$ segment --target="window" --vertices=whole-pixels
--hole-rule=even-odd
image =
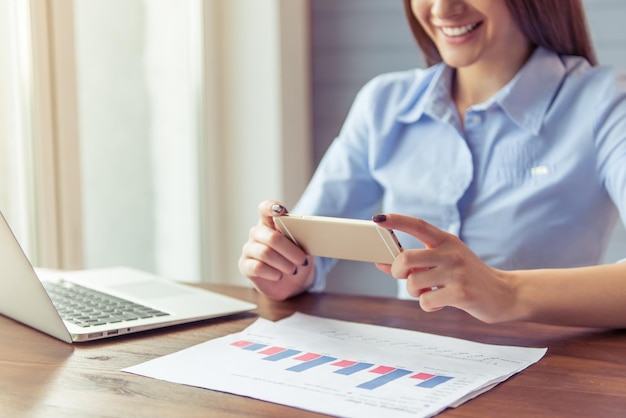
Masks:
[[[0,0],[0,43],[0,108],[0,209],[11,225],[26,251],[34,258],[37,254],[33,243],[35,227],[33,222],[34,200],[33,152],[32,147],[33,106],[32,97],[33,82],[32,71],[30,11],[29,3],[16,0]]]
[[[82,191],[84,262],[86,267],[126,265],[168,276],[196,280],[200,279],[201,254],[199,188],[199,175],[201,131],[202,57],[202,15],[199,1],[193,0],[167,0],[155,1],[133,0],[92,0],[75,2],[74,9],[80,151]]]
[[[293,204],[310,176],[308,85],[308,1],[248,0],[40,0],[36,1],[0,0],[0,138],[0,203],[35,265],[44,267],[75,268],[126,265],[177,279],[247,283],[238,274],[237,260],[249,227],[257,221],[256,205],[261,198],[275,198]]]

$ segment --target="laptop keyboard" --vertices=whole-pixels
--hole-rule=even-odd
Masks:
[[[57,282],[43,282],[45,288],[55,306],[59,312],[63,320],[70,322],[82,327],[86,327],[155,317],[168,316],[168,313],[124,299],[110,295],[66,281]]]

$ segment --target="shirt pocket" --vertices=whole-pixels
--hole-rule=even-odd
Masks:
[[[554,177],[558,168],[558,162],[546,155],[539,141],[533,141],[520,144],[505,144],[498,147],[494,148],[490,166],[491,168],[487,174],[491,181],[512,185],[529,183],[540,184],[547,182]]]

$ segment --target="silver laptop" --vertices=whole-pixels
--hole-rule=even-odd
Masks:
[[[248,311],[257,308],[254,304],[227,296],[178,283],[130,268],[113,268],[60,272],[40,270],[35,271],[19,244],[3,215],[0,212],[0,313],[68,343],[95,340]]]

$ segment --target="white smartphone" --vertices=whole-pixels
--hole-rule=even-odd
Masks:
[[[274,224],[280,232],[310,255],[340,259],[391,264],[396,256],[402,251],[402,247],[393,231],[379,226],[371,220],[361,220],[331,217],[289,214],[274,217]]]

